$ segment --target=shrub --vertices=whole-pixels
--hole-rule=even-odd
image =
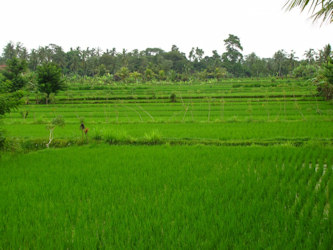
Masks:
[[[329,100],[333,98],[333,65],[332,61],[329,61],[326,65],[325,64],[321,70],[320,70],[316,79],[317,85],[317,90],[319,94],[319,95],[324,96],[326,100]]]
[[[293,72],[293,76],[298,78],[309,79],[314,78],[318,70],[316,66],[312,65],[300,65],[294,69]]]
[[[170,96],[170,101],[172,102],[176,102],[176,94],[174,93],[173,92]]]
[[[0,130],[0,149],[3,149],[5,142],[5,138],[3,134],[3,130]]]

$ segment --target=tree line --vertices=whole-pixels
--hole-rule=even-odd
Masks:
[[[330,44],[326,45],[323,49],[316,51],[313,49],[306,50],[304,54],[305,59],[300,59],[296,57],[294,51],[288,52],[279,49],[271,58],[261,58],[254,53],[247,55],[243,55],[243,47],[238,37],[234,35],[230,34],[228,38],[224,40],[225,52],[220,55],[215,49],[210,56],[205,54],[204,50],[194,46],[188,54],[179,50],[177,46],[173,45],[170,51],[165,51],[159,48],[150,48],[140,51],[136,49],[130,51],[124,50],[118,52],[115,48],[104,51],[98,48],[90,48],[82,49],[79,47],[66,51],[59,45],[52,44],[28,51],[21,42],[15,44],[11,41],[3,48],[0,60],[0,65],[6,65],[7,61],[16,58],[26,61],[28,69],[33,72],[37,70],[38,66],[49,63],[57,65],[62,71],[64,75],[73,76],[95,76],[112,75],[115,81],[139,80],[146,81],[152,80],[187,81],[191,79],[205,80],[213,78],[218,79],[229,77],[265,77],[270,76],[285,77],[290,76],[308,78],[313,77],[319,68],[328,62],[329,58],[332,58],[332,50]]]

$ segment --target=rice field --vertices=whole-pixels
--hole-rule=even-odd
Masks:
[[[227,142],[266,143],[267,141],[280,142],[306,141],[332,143],[333,133],[333,111],[331,102],[327,102],[315,96],[309,97],[275,97],[211,98],[207,97],[201,98],[184,99],[178,95],[176,101],[155,99],[131,100],[113,100],[109,102],[105,100],[96,100],[96,104],[89,101],[78,103],[63,102],[56,99],[56,104],[42,105],[31,104],[21,106],[19,110],[9,114],[3,122],[3,126],[6,130],[9,137],[27,140],[40,140],[48,138],[47,125],[56,117],[62,117],[66,123],[65,127],[55,129],[55,139],[81,139],[81,133],[79,129],[80,121],[83,120],[89,129],[89,138],[105,137],[109,134],[116,134],[126,135],[127,141],[140,140],[147,134],[157,133],[162,140],[167,141],[199,141],[204,142],[214,140],[227,143]]]
[[[120,146],[92,145],[90,146],[45,150],[1,160],[0,189],[0,236],[1,248],[7,249],[28,248],[114,248],[118,249],[135,248],[173,249],[178,248],[223,248],[328,249],[332,246],[333,207],[332,149],[281,147],[151,146]]]
[[[257,249],[261,248],[280,249],[332,249],[333,243],[333,147],[333,104],[315,96],[315,87],[308,82],[283,80],[273,82],[269,80],[226,80],[222,83],[167,84],[142,84],[110,85],[103,83],[89,84],[72,84],[67,91],[59,93],[50,105],[36,104],[35,95],[31,94],[24,105],[4,118],[1,125],[6,131],[9,147],[17,153],[2,152],[0,159],[0,249],[65,249],[99,248],[114,249]],[[54,140],[46,150],[49,137],[48,125],[55,117],[63,117],[66,126],[54,128]],[[81,119],[90,130],[85,137],[79,128]],[[169,98],[173,92],[176,96],[176,101]]]

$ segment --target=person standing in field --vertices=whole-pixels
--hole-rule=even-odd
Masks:
[[[90,129],[86,128],[83,122],[81,122],[80,128],[82,132],[82,140],[84,136],[84,134],[87,135],[87,134],[89,130]]]
[[[83,132],[85,128],[85,127],[84,123],[82,122],[80,126],[80,128]]]

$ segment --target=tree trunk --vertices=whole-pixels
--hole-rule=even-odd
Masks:
[[[46,145],[47,148],[49,148],[49,146],[53,139],[53,132],[54,128],[52,128],[48,131],[50,132],[49,137],[49,141]]]

